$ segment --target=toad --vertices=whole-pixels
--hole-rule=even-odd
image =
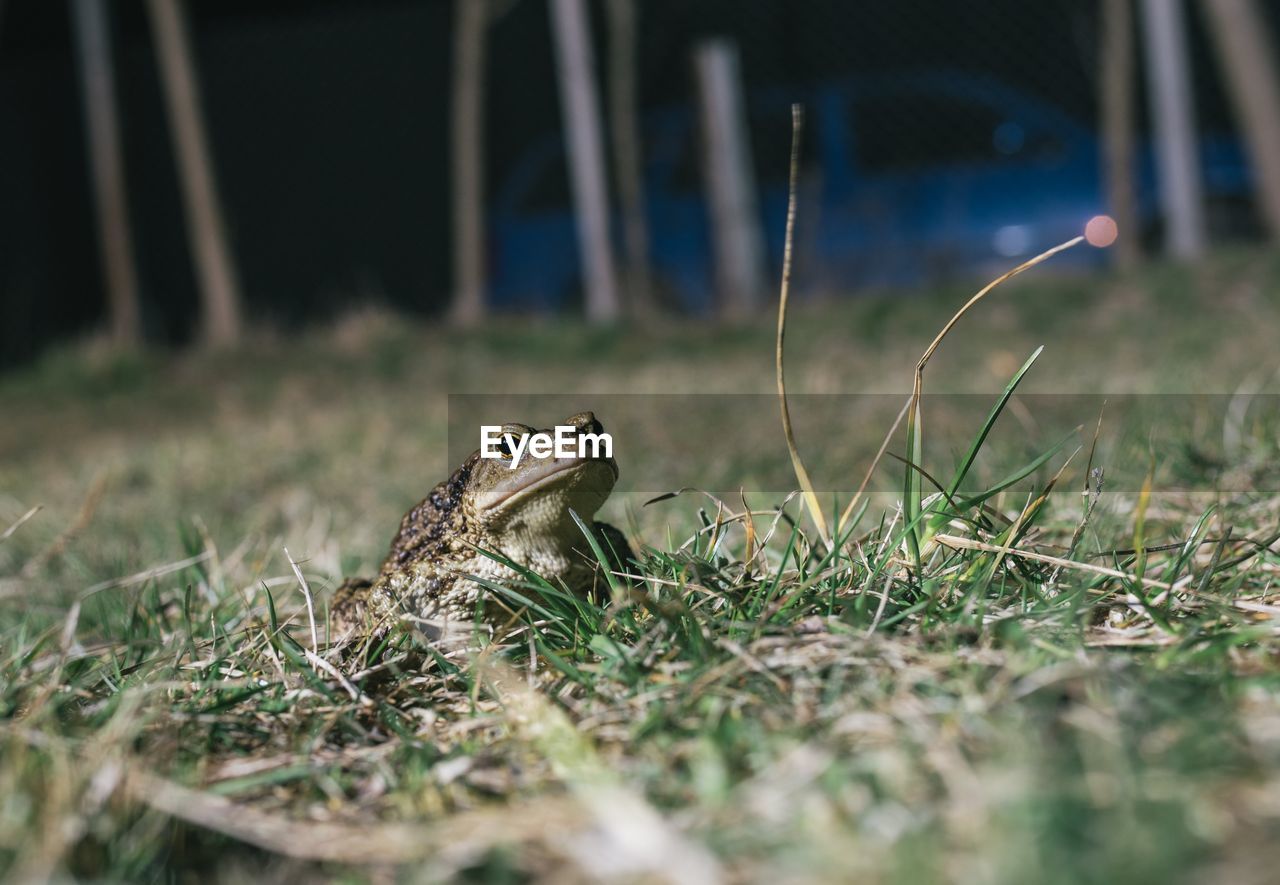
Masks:
[[[349,578],[336,591],[331,610],[334,637],[337,641],[381,637],[398,622],[406,622],[433,639],[470,627],[478,613],[486,620],[511,616],[519,604],[485,588],[477,579],[514,588],[527,598],[530,594],[520,573],[497,558],[537,573],[552,584],[582,595],[609,586],[586,537],[570,512],[576,513],[592,532],[613,569],[620,569],[632,553],[618,529],[593,519],[616,483],[619,469],[610,455],[576,453],[569,457],[516,458],[519,439],[537,432],[525,424],[504,424],[496,457],[483,458],[478,449],[405,516],[376,577],[371,579]],[[591,412],[582,412],[563,422],[582,433],[601,434],[604,428]]]

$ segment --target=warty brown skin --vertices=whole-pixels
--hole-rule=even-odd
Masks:
[[[479,585],[471,576],[518,588],[524,579],[514,570],[479,551],[490,551],[577,593],[586,594],[606,583],[585,536],[570,514],[570,509],[591,526],[603,550],[615,556],[614,566],[621,566],[632,555],[623,535],[609,524],[591,521],[616,483],[618,469],[612,458],[535,459],[528,455],[513,471],[510,460],[484,459],[478,450],[405,515],[377,575],[374,579],[349,578],[337,589],[331,608],[334,640],[347,641],[381,637],[397,623],[411,624],[431,640],[469,630],[478,611],[487,620],[510,618],[517,606]],[[563,421],[587,434],[604,430],[591,412],[584,412]],[[520,435],[535,432],[527,425],[507,424],[503,431]]]

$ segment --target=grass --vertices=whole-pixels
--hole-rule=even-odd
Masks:
[[[522,614],[480,639],[484,650],[425,648],[400,635],[366,671],[339,678],[316,653],[290,550],[323,611],[329,588],[374,568],[401,513],[445,474],[446,393],[501,388],[602,398],[618,393],[759,393],[776,423],[771,317],[727,333],[677,328],[627,333],[501,323],[462,341],[374,313],[288,340],[265,335],[235,354],[121,357],[86,344],[0,383],[0,533],[42,505],[0,542],[0,877],[130,880],[310,878],[523,881],[531,878],[1055,882],[1269,881],[1280,853],[1280,691],[1277,425],[1265,411],[1219,452],[1245,479],[1176,492],[1161,490],[1180,454],[1138,451],[1130,465],[1091,445],[1097,413],[1077,416],[1085,431],[1056,451],[1003,403],[1002,390],[1165,393],[1275,389],[1275,341],[1280,339],[1280,264],[1272,254],[1236,253],[1194,270],[1156,267],[1128,279],[1035,279],[1000,289],[965,317],[929,363],[925,392],[980,393],[995,417],[988,437],[980,413],[965,437],[938,446],[927,400],[918,471],[887,458],[881,468],[899,493],[871,495],[835,545],[825,542],[797,498],[676,496],[645,508],[640,492],[616,495],[605,512],[643,548],[634,583],[594,602],[561,595],[534,575],[490,592]],[[826,439],[806,434],[804,393],[910,393],[916,360],[968,292],[955,288],[912,300],[796,304],[788,328],[788,375],[799,450],[818,478],[833,450],[863,466],[831,486],[854,488],[887,425]],[[734,445],[689,417],[684,443],[712,454],[693,468],[745,473],[746,455],[787,464],[786,445]],[[1151,479],[1080,493],[1095,466]],[[645,444],[620,435],[617,453],[625,475]],[[1186,442],[1198,451],[1222,433],[1189,423]],[[834,525],[847,499],[820,495]],[[1105,414],[1104,434],[1138,417]]]

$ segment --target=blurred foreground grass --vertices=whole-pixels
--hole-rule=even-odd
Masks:
[[[462,654],[417,661],[407,636],[376,670],[344,685],[311,657],[287,545],[320,597],[344,575],[372,571],[403,512],[453,467],[444,456],[448,393],[496,391],[600,396],[619,393],[771,393],[773,317],[729,331],[681,327],[599,332],[575,325],[508,321],[462,336],[370,311],[301,337],[266,333],[234,354],[122,356],[88,344],[63,350],[0,383],[0,532],[42,507],[0,542],[0,876],[145,879],[369,876],[587,879],[965,881],[1269,881],[1280,858],[1280,610],[1275,426],[1256,428],[1232,452],[1258,488],[1227,492],[1080,495],[1077,479],[1037,501],[1070,448],[998,495],[972,478],[935,529],[920,564],[905,555],[896,496],[878,495],[834,551],[812,535],[797,505],[755,500],[750,533],[740,503],[687,496],[650,507],[617,495],[604,513],[644,545],[641,593],[593,603],[551,602],[473,661]],[[1221,256],[1199,270],[1159,266],[1130,279],[1028,279],[998,291],[959,326],[926,371],[925,391],[997,394],[1036,346],[1047,345],[1021,389],[1040,392],[1193,393],[1280,389],[1280,258],[1252,252]],[[795,393],[909,392],[916,357],[969,292],[959,288],[915,298],[798,305],[788,329],[788,388]],[[799,438],[802,453],[841,447],[868,460],[886,427],[833,441]],[[1026,466],[1024,454],[993,453],[1000,476]],[[921,466],[949,480],[951,457]],[[1005,545],[1070,564],[987,550]],[[698,436],[689,446],[714,454],[718,438]]]

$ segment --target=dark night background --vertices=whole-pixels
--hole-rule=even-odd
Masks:
[[[373,302],[420,315],[437,315],[448,300],[450,281],[448,116],[452,4],[446,0],[403,0],[355,3],[193,0],[189,7],[213,155],[250,318],[286,327],[326,319],[345,306]],[[770,0],[646,0],[641,9],[639,81],[643,108],[691,101],[690,47],[701,37],[724,34],[739,40],[748,87],[806,82],[847,73],[885,73],[943,66],[994,74],[1093,124],[1096,117],[1096,2],[1001,0],[976,5],[937,0],[890,4]],[[49,343],[92,330],[103,321],[103,299],[67,4],[48,0],[8,0],[0,21],[0,365],[27,361]],[[115,6],[114,28],[128,173],[147,336],[156,344],[184,344],[193,334],[196,298],[152,46],[141,0]],[[488,187],[491,195],[528,144],[561,126],[547,8],[540,0],[512,3],[490,32],[488,73]],[[1201,129],[1231,127],[1202,26],[1193,14],[1190,31]],[[605,52],[601,7],[592,4],[598,68]]]

